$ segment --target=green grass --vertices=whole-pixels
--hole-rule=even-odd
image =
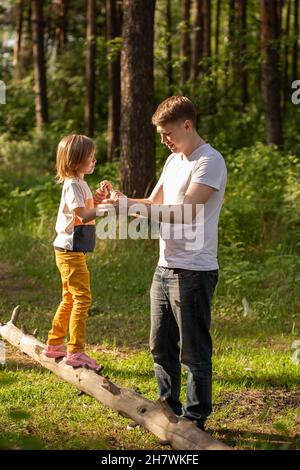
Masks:
[[[245,279],[236,279],[237,270],[229,267],[221,275],[213,305],[214,378],[213,399],[216,408],[208,421],[208,429],[211,434],[240,449],[284,448],[300,448],[299,436],[300,424],[299,396],[296,392],[300,384],[299,366],[292,363],[290,347],[299,328],[295,314],[297,304],[290,304],[288,311],[272,286],[276,277],[281,278],[281,290],[291,282],[290,276],[282,278],[277,271],[269,273],[269,278],[260,286],[251,277],[251,271],[255,269],[258,277],[264,277],[265,264],[257,264],[250,258],[245,271],[245,260],[237,258],[233,264],[244,268]],[[2,429],[2,447],[19,448],[66,449],[159,449],[160,445],[154,436],[142,429],[128,431],[126,427],[129,421],[86,395],[78,396],[76,389],[30,361],[25,363],[22,356],[9,347],[7,364],[0,371],[0,425]],[[149,289],[157,257],[157,241],[118,241],[98,242],[96,251],[89,258],[94,299],[87,326],[87,340],[91,354],[104,365],[104,375],[124,387],[137,388],[149,399],[155,400],[157,393],[151,358],[148,348],[149,320]],[[3,272],[4,282],[0,308],[1,321],[7,321],[15,304],[22,304],[22,316],[20,322],[32,329],[38,326],[40,338],[45,341],[60,295],[60,281],[55,264],[52,249],[41,238],[15,231],[7,231],[2,234],[2,243],[6,243],[6,259]],[[248,296],[251,308],[245,318],[241,299]],[[186,372],[183,371],[182,401],[185,393]],[[21,243],[17,243],[17,237],[21,237]]]
[[[78,396],[76,389],[47,371],[31,363],[22,363],[22,359],[12,357],[0,373],[0,400],[2,439],[4,445],[13,448],[72,449],[160,449],[154,436],[142,429],[128,431],[126,426],[130,422],[87,395]],[[216,408],[208,421],[208,429],[214,437],[218,437],[239,448],[300,448],[299,431],[300,415],[298,390],[300,385],[299,368],[291,363],[289,351],[284,352],[267,347],[267,342],[259,345],[255,339],[240,341],[236,340],[229,349],[225,337],[221,342],[214,338],[216,347],[214,359],[214,379],[213,400]],[[139,350],[111,348],[107,349],[90,348],[93,356],[104,365],[103,374],[124,387],[139,388],[143,395],[152,400],[156,400],[156,384],[153,376],[151,356],[147,350]],[[183,370],[183,385],[182,398],[183,400],[187,373]]]
[[[229,184],[220,221],[219,252],[220,276],[213,303],[212,331],[214,348],[213,412],[208,421],[208,432],[238,449],[300,449],[299,366],[292,363],[292,342],[299,338],[300,322],[299,191],[298,178],[299,166],[292,157],[285,159],[275,150],[260,146],[228,154]],[[50,170],[45,170],[40,156],[24,168],[23,160],[16,164],[12,156],[25,154],[29,162],[32,151],[29,143],[20,154],[12,144],[5,168],[0,173],[0,322],[8,321],[15,306],[20,304],[22,308],[20,324],[25,324],[29,330],[39,328],[39,339],[45,341],[60,297],[61,287],[52,247],[56,212],[59,199],[59,187],[53,183]],[[156,437],[142,429],[127,430],[127,420],[87,395],[78,396],[76,389],[35,364],[18,351],[7,345],[7,362],[0,370],[0,448],[43,449],[161,449]],[[154,240],[98,240],[95,252],[88,257],[91,279],[93,300],[87,324],[87,350],[104,365],[104,374],[120,385],[139,389],[149,399],[156,400],[157,390],[148,343],[150,322],[149,290],[158,255],[158,242]],[[108,176],[117,183],[117,164],[106,164],[99,168],[89,183],[95,188],[97,180]],[[183,370],[182,401],[185,394],[186,374]]]

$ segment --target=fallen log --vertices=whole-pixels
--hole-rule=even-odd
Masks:
[[[81,392],[91,396],[105,405],[113,409],[123,416],[131,419],[151,432],[159,438],[161,444],[166,444],[177,450],[233,450],[225,444],[214,439],[208,434],[200,429],[193,423],[185,418],[176,416],[165,400],[161,399],[156,402],[148,400],[136,391],[120,387],[112,382],[107,378],[92,370],[80,367],[76,368],[66,365],[63,359],[56,359],[48,358],[41,353],[46,345],[36,338],[37,330],[32,334],[28,333],[24,325],[21,330],[16,326],[21,307],[17,306],[14,310],[10,322],[0,326],[0,336],[23,352],[67,382],[73,385]]]

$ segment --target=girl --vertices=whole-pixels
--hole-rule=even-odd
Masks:
[[[93,359],[84,353],[85,339],[85,328],[89,307],[91,303],[90,278],[86,262],[86,252],[92,252],[95,246],[95,218],[97,214],[93,197],[90,188],[84,180],[84,175],[93,173],[96,161],[95,156],[95,146],[91,139],[82,135],[70,135],[64,137],[58,145],[56,163],[58,181],[63,184],[62,192],[56,225],[57,236],[54,242],[56,263],[61,275],[63,289],[62,294],[62,300],[53,319],[52,327],[48,334],[47,346],[43,353],[48,357],[53,358],[66,357],[66,364],[73,366],[86,366],[95,370],[100,370],[101,366]],[[112,188],[109,182],[103,182],[101,187],[97,191],[97,201],[106,198]],[[64,345],[64,339],[69,328],[69,341],[66,349]]]

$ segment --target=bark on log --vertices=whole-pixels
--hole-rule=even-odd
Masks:
[[[212,438],[209,434],[197,428],[195,424],[184,418],[176,416],[164,400],[150,401],[136,391],[120,387],[112,382],[107,378],[94,371],[80,367],[74,368],[65,364],[64,359],[54,359],[48,358],[42,354],[45,344],[38,340],[31,334],[24,334],[16,325],[20,310],[17,306],[13,312],[11,321],[3,325],[0,324],[0,336],[64,380],[73,385],[80,391],[95,398],[103,404],[113,409],[123,416],[133,420],[158,437],[161,443],[168,444],[174,449],[179,450],[233,450],[225,444]]]

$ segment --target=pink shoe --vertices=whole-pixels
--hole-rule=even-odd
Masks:
[[[47,346],[43,351],[43,353],[46,357],[51,358],[58,358],[67,356],[67,350],[65,345],[61,344],[62,345],[47,345]]]
[[[98,364],[95,360],[90,357],[82,352],[75,353],[67,352],[66,364],[67,364],[74,367],[86,366],[91,369],[99,371],[102,369],[102,366]]]

